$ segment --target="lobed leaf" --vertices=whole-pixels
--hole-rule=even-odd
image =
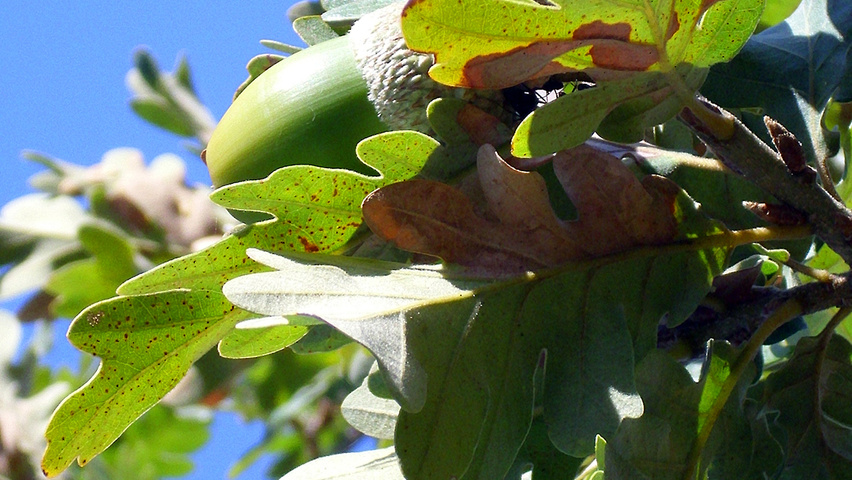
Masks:
[[[803,0],[787,20],[755,35],[747,42],[738,56],[728,63],[716,65],[710,71],[702,93],[722,107],[750,109],[757,108],[782,124],[797,136],[811,159],[822,159],[829,150],[820,123],[820,115],[831,97],[835,96],[838,101],[849,101],[852,97],[847,76],[852,74],[849,46],[852,39],[852,4],[844,0]]]
[[[828,342],[822,342],[820,338],[806,338],[799,341],[793,356],[781,369],[767,377],[764,398],[767,410],[778,412],[777,422],[784,430],[784,436],[777,439],[784,445],[786,456],[783,471],[784,478],[831,478],[832,474],[842,478],[852,471],[852,444],[849,433],[852,429],[852,410],[847,399],[852,391],[852,365],[850,361],[852,349],[848,341],[835,334]]]
[[[168,291],[155,294],[115,298],[94,304],[77,316],[69,329],[68,338],[74,346],[83,351],[101,357],[102,362],[96,374],[82,387],[65,399],[54,413],[46,432],[48,446],[41,466],[47,475],[57,475],[75,459],[82,466],[105,449],[136,419],[155,404],[177,384],[195,360],[210,349],[238,322],[247,318],[248,314],[233,307],[221,294],[210,291]]]
[[[468,290],[442,277],[439,272],[428,269],[404,269],[397,265],[383,262],[345,257],[290,254],[293,260],[256,250],[249,250],[248,254],[256,260],[278,270],[240,277],[226,283],[223,290],[228,299],[246,310],[269,315],[288,315],[301,314],[317,316],[352,338],[359,340],[368,348],[381,349],[388,354],[378,359],[383,368],[406,408],[418,410],[423,402],[423,372],[416,362],[411,362],[405,346],[403,327],[393,313],[420,304],[428,300],[442,299],[455,300],[470,295]],[[351,322],[350,328],[341,328],[340,323]],[[372,322],[362,324],[357,321],[367,319]],[[315,265],[322,260],[330,265]],[[372,334],[370,338],[363,338],[367,332]],[[386,311],[390,316],[382,317]]]
[[[504,162],[489,144],[480,149],[478,163],[479,184],[487,205],[480,207],[461,191],[442,183],[416,180],[390,185],[370,194],[362,205],[366,222],[375,233],[405,250],[437,256],[448,262],[464,266],[472,272],[495,276],[508,275],[560,265],[570,261],[602,256],[642,245],[661,244],[672,240],[677,233],[673,213],[677,188],[651,176],[642,184],[617,158],[587,146],[559,153],[553,158],[554,172],[579,213],[579,219],[563,223],[553,212],[544,181],[538,174],[516,170]]]
[[[437,62],[430,70],[430,76],[441,83],[474,88],[505,88],[530,80],[559,74],[567,78],[576,78],[579,74],[594,81],[599,91],[567,95],[553,103],[559,105],[531,114],[524,122],[512,141],[513,154],[526,157],[546,154],[581,144],[601,125],[603,136],[620,141],[639,141],[642,128],[661,123],[675,115],[703,82],[706,67],[731,59],[748,39],[761,15],[763,0],[647,0],[575,2],[559,1],[544,3],[530,1],[486,0],[460,3],[447,0],[426,0],[409,3],[403,11],[402,28],[407,44],[414,50],[434,54]],[[488,18],[486,22],[471,19]]]
[[[356,152],[364,164],[380,172],[379,176],[368,176],[345,170],[339,170],[303,165],[297,165],[281,168],[262,180],[241,182],[223,187],[214,192],[211,197],[214,201],[228,208],[271,213],[279,219],[300,226],[309,236],[304,239],[319,248],[324,245],[322,239],[344,237],[348,230],[357,227],[360,216],[358,206],[366,194],[378,187],[410,178],[419,173],[430,156],[440,149],[439,143],[426,135],[410,130],[380,134],[364,140],[358,144]]]
[[[702,67],[730,59],[750,36],[760,16],[763,2],[748,0],[688,0],[675,2],[648,0],[575,2],[555,1],[550,4],[493,0],[460,3],[444,0],[410,2],[403,13],[402,27],[406,42],[411,49],[436,54],[436,63],[429,75],[441,83],[478,88],[502,88],[520,83],[528,79],[565,72],[586,72],[596,80],[623,76],[624,72],[666,71],[683,62]],[[473,18],[488,18],[487,22],[474,22]]]
[[[753,368],[740,377],[736,391],[725,404],[726,411],[709,424],[707,415],[717,400],[721,387],[731,374],[730,366],[738,353],[726,343],[712,343],[698,382],[693,381],[686,369],[679,365],[666,353],[659,351],[652,352],[637,366],[636,381],[646,410],[640,418],[624,420],[606,446],[606,478],[614,480],[644,478],[655,480],[693,478],[696,473],[689,470],[688,458],[693,449],[701,448],[703,458],[711,458],[718,442],[738,439],[720,439],[719,435],[731,426],[725,424],[743,418],[742,403],[744,394],[755,372]],[[699,443],[703,429],[712,429],[711,446]]]
[[[476,477],[501,478],[510,470],[531,426],[534,404],[533,390],[541,352],[546,351],[544,420],[554,448],[584,456],[592,451],[596,432],[614,432],[621,420],[641,414],[642,406],[634,387],[633,364],[654,348],[658,324],[665,314],[681,319],[693,310],[709,289],[711,277],[722,269],[726,249],[667,250],[663,247],[634,255],[567,265],[545,276],[529,275],[501,280],[465,280],[448,271],[440,272],[348,257],[290,254],[288,259],[252,252],[252,256],[280,270],[234,279],[223,288],[228,298],[243,308],[267,314],[314,314],[373,351],[402,409],[396,427],[396,449],[408,478]],[[621,284],[642,285],[640,289],[621,289]],[[612,332],[625,332],[613,342]]]
[[[775,421],[778,412],[765,412],[753,399],[747,398],[743,403],[742,409],[726,407],[722,414],[724,418],[720,426],[722,439],[708,469],[707,477],[712,480],[725,480],[733,478],[762,480],[766,478],[776,478],[782,464],[784,452],[776,437],[784,437]]]
[[[360,203],[371,190],[416,176],[433,155],[440,156],[442,151],[438,142],[418,132],[392,132],[372,137],[361,142],[357,148],[358,155],[366,164],[382,172],[382,176],[372,177],[348,171],[306,166],[292,166],[278,170],[264,180],[245,182],[224,187],[213,193],[212,198],[226,207],[267,212],[279,218],[241,227],[219,242],[203,250],[163,264],[123,284],[117,291],[121,294],[141,294],[180,288],[205,289],[219,289],[226,281],[239,276],[267,270],[245,256],[245,249],[252,248],[273,251],[329,252],[343,246],[362,224]]]
[[[368,376],[362,384],[348,395],[341,405],[341,413],[349,424],[366,435],[381,439],[393,439],[396,422],[400,408],[399,404],[391,399],[380,398],[371,392],[368,386]]]
[[[663,75],[655,75],[648,77],[630,77],[603,83],[597,87],[579,91],[561,97],[539,108],[519,125],[513,138],[512,147],[513,154],[524,157],[541,155],[573,147],[589,139],[611,112],[611,106],[657,94],[670,95],[672,91]],[[622,136],[628,137],[633,133],[629,131]]]
[[[236,328],[226,335],[219,344],[218,349],[220,355],[225,358],[253,358],[277,352],[293,344],[303,338],[308,331],[309,327],[305,325],[291,325],[284,317],[249,320],[236,325]]]

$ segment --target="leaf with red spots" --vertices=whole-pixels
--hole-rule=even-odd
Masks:
[[[567,222],[560,220],[552,210],[544,181],[538,174],[516,170],[504,162],[489,144],[479,151],[478,170],[481,193],[485,197],[484,205],[477,205],[470,195],[446,184],[424,180],[413,180],[384,187],[369,195],[362,206],[367,223],[375,233],[405,250],[437,256],[450,263],[461,265],[478,274],[504,276],[542,269],[619,252],[644,245],[664,244],[672,241],[677,235],[675,212],[678,188],[661,177],[648,177],[641,183],[617,158],[587,146],[559,153],[553,160],[555,173],[580,214],[578,220]]]
[[[369,138],[358,145],[358,155],[366,163],[381,172],[382,176],[367,176],[344,170],[336,170],[302,165],[282,168],[263,180],[244,182],[219,189],[213,195],[213,199],[229,208],[262,211],[274,214],[277,219],[241,227],[219,242],[201,251],[170,261],[128,281],[117,290],[123,295],[149,293],[180,288],[203,289],[218,289],[227,281],[238,276],[265,271],[265,267],[245,257],[247,247],[275,251],[332,252],[346,244],[362,223],[360,203],[368,193],[384,185],[409,179],[419,173],[432,157],[442,157],[446,154],[435,139],[416,132],[392,132]]]
[[[182,378],[191,364],[224,337],[229,339],[220,346],[226,356],[244,357],[267,353],[298,339],[309,327],[304,326],[234,330],[235,324],[254,315],[233,306],[218,292],[226,281],[238,276],[269,270],[245,256],[248,247],[311,252],[335,250],[345,244],[361,224],[360,202],[371,190],[416,176],[431,157],[443,155],[437,141],[416,132],[398,132],[377,136],[358,145],[359,157],[382,173],[378,176],[366,176],[347,171],[298,166],[281,169],[265,180],[238,184],[215,192],[214,198],[229,207],[263,210],[275,215],[277,219],[246,226],[204,250],[168,262],[125,283],[118,290],[123,296],[93,305],[77,317],[68,335],[74,345],[103,359],[102,367],[84,388],[69,397],[56,412],[48,434],[49,446],[43,465],[48,474],[61,472],[75,457],[82,465],[109,446],[133,421],[162,398]]]
[[[100,357],[102,362],[95,376],[82,387],[65,399],[54,413],[46,432],[48,446],[41,466],[47,475],[57,475],[76,459],[82,466],[106,448],[133,422],[165,396],[185,375],[192,363],[217,344],[219,340],[239,322],[250,317],[248,313],[235,307],[220,293],[208,291],[170,291],[149,295],[119,297],[94,304],[80,314],[71,325],[67,336],[73,345],[83,351]]]
[[[657,110],[647,119],[657,121],[660,116],[673,116],[680,108],[680,102],[671,102],[664,111],[659,108],[660,97],[690,97],[703,81],[703,70],[714,64],[731,59],[749,38],[761,15],[764,0],[601,0],[580,2],[561,0],[546,2],[506,0],[411,0],[403,11],[402,28],[407,43],[413,50],[435,54],[436,62],[429,75],[441,83],[477,88],[505,88],[530,80],[560,74],[589,77],[600,87],[610,82],[627,82],[630,92],[613,89],[576,98],[568,95],[556,102],[572,103],[573,109],[598,110],[604,102],[604,115],[620,106],[625,106],[610,120],[614,123],[623,118],[633,122],[647,110]],[[515,136],[513,153],[525,156],[545,154],[548,148],[535,144],[540,139],[526,132]],[[567,126],[558,131],[564,139],[559,149],[577,145],[586,139],[588,127],[576,135]],[[635,125],[629,124],[626,130],[616,132],[623,135],[637,131]],[[595,108],[585,107],[587,101],[596,102]],[[591,128],[595,128],[602,118],[598,118]]]
[[[308,331],[310,325],[321,324],[318,320],[308,317],[292,317],[288,318],[279,316],[255,319],[242,322],[221,341],[218,348],[219,353],[222,357],[235,359],[244,358],[255,358],[282,350],[303,338]]]
[[[426,161],[440,146],[437,141],[423,134],[410,131],[381,134],[362,141],[357,148],[357,154],[364,163],[380,172],[380,176],[369,176],[346,170],[331,169],[304,165],[296,165],[278,169],[265,179],[241,182],[223,187],[214,192],[210,198],[227,208],[272,213],[277,219],[294,226],[293,243],[300,244],[302,248],[292,248],[309,252],[328,251],[345,243],[361,223],[360,202],[373,189],[413,177],[422,170]]]

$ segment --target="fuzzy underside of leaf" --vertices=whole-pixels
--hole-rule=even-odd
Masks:
[[[534,275],[500,280],[463,280],[451,271],[443,273],[346,257],[291,255],[288,259],[252,251],[253,257],[279,271],[239,277],[225,285],[226,296],[240,307],[266,314],[308,314],[321,318],[372,351],[403,409],[397,423],[396,446],[405,474],[417,479],[467,475],[500,478],[508,471],[532,421],[533,383],[542,351],[547,355],[545,386],[550,393],[544,405],[547,428],[556,447],[580,457],[591,452],[596,432],[614,432],[620,420],[639,416],[643,410],[632,378],[633,364],[654,348],[658,323],[665,313],[675,323],[690,313],[710,287],[710,279],[721,270],[727,255],[727,248],[671,250],[663,246],[638,254],[562,267],[561,273],[539,278]],[[719,232],[717,225],[704,223],[694,234],[711,235]],[[621,284],[643,285],[640,291],[620,288]],[[579,410],[589,413],[580,418],[570,413]],[[456,433],[449,439],[443,434],[450,429]],[[696,228],[701,222],[681,222]]]

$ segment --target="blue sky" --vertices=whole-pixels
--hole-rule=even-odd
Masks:
[[[41,168],[20,158],[21,150],[34,150],[75,163],[92,164],[111,148],[127,146],[140,149],[148,160],[164,152],[181,154],[189,166],[191,181],[208,184],[210,179],[198,157],[183,148],[183,140],[151,126],[135,116],[128,106],[129,94],[124,84],[125,74],[132,65],[133,52],[142,45],[151,51],[165,70],[171,70],[179,53],[188,56],[198,94],[217,119],[225,112],[235,89],[246,77],[245,64],[254,55],[267,52],[257,41],[268,38],[302,46],[301,41],[293,34],[285,11],[295,1],[207,2],[188,0],[177,2],[136,2],[94,1],[73,3],[52,1],[31,2],[4,0],[4,12],[0,19],[0,66],[0,154],[4,188],[0,190],[0,205],[31,191],[25,180]],[[259,425],[244,426],[234,416],[220,415],[215,419],[212,442],[196,457],[204,459],[190,479],[224,479],[228,468],[262,434]],[[263,478],[264,464],[241,475],[240,480]],[[14,308],[17,302],[6,302],[0,308]]]

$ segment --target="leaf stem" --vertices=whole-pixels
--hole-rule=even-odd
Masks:
[[[815,162],[816,169],[822,183],[823,188],[834,198],[843,204],[843,200],[838,193],[828,167],[827,160],[824,156],[818,156]]]
[[[790,258],[783,263],[792,270],[812,278],[820,282],[826,283],[831,282],[834,278],[833,274],[826,270],[814,268]]]
[[[727,141],[733,138],[736,131],[736,125],[735,118],[731,113],[717,107],[707,102],[703,102],[697,97],[693,95],[681,115],[687,125],[694,128],[699,125],[701,132],[695,132],[711,137],[720,141]]]
[[[782,304],[770,314],[746,344],[731,366],[731,372],[722,385],[719,393],[707,413],[703,428],[699,432],[688,457],[685,480],[696,478],[698,466],[705,446],[711,434],[716,421],[721,413],[729,398],[746,369],[751,363],[768,337],[779,327],[802,313],[802,306],[796,298],[790,298]]]
[[[822,348],[826,348],[831,337],[836,329],[852,312],[852,307],[842,307],[835,313],[819,335]]]
[[[512,281],[528,281],[547,278],[580,268],[585,269],[645,256],[669,254],[685,251],[707,250],[717,248],[728,248],[755,243],[770,241],[797,239],[807,237],[814,233],[809,225],[798,225],[796,226],[771,226],[724,232],[664,245],[639,247],[623,252],[576,262],[571,262],[548,269],[530,273],[527,277],[513,277]]]
[[[795,226],[777,226],[759,227],[740,230],[730,231],[720,235],[712,235],[700,238],[693,241],[689,244],[692,248],[697,249],[720,247],[733,247],[755,243],[778,240],[789,240],[803,238],[812,235],[813,231],[811,227],[807,225],[799,225]]]

